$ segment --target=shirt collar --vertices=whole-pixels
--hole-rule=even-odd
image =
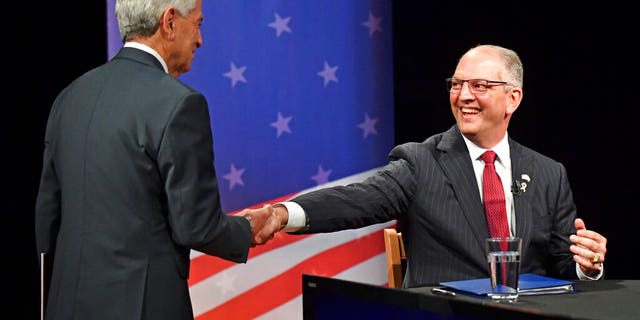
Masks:
[[[505,135],[501,141],[497,145],[490,149],[485,149],[480,147],[475,144],[470,140],[463,135],[462,135],[466,145],[469,151],[470,156],[472,160],[478,160],[483,153],[488,150],[493,150],[497,155],[497,160],[501,162],[505,167],[509,167],[510,163],[510,153],[508,141],[508,133],[505,133]]]
[[[146,52],[152,55],[160,62],[164,69],[165,73],[168,73],[168,68],[163,58],[159,55],[157,51],[146,45],[138,42],[129,41],[124,44],[124,47],[130,47],[138,49]]]

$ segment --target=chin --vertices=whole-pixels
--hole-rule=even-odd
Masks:
[[[477,131],[478,126],[476,121],[468,121],[465,119],[459,119],[459,121],[457,121],[457,124],[461,132],[466,133],[464,132]]]

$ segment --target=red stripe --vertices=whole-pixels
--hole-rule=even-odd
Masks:
[[[213,256],[207,255],[202,255],[195,258],[191,259],[190,277],[188,282],[189,286],[193,285],[210,277],[214,274],[224,270],[229,267],[236,265],[236,263]],[[282,247],[303,239],[312,235],[290,235],[282,232],[276,234],[273,239],[266,244],[254,247],[250,249],[249,256],[250,259],[269,251],[275,249]]]
[[[211,276],[216,273],[221,271],[236,264],[236,263],[213,256],[204,254],[191,259],[191,264],[188,285],[191,286]],[[299,236],[293,237],[284,233],[277,233],[273,240],[269,241],[267,244],[255,247],[250,249],[249,258],[254,257],[271,250],[305,238],[306,236]],[[279,198],[273,199],[267,202],[259,203],[248,208],[254,209],[259,208],[266,204],[272,204],[285,201],[298,194],[291,194]],[[238,213],[242,210],[237,210],[228,214],[233,215]]]
[[[303,273],[331,277],[384,251],[383,233],[381,230],[374,233],[332,248],[316,255],[304,261],[279,275],[209,311],[197,317],[198,320],[219,319],[252,319],[273,309],[299,296],[302,292],[301,277]]]

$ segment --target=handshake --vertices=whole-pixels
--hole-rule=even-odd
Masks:
[[[261,245],[266,243],[274,237],[275,233],[281,231],[287,225],[288,219],[288,212],[285,206],[275,206],[268,204],[258,209],[245,209],[234,215],[243,217],[250,221],[252,236],[251,246]]]

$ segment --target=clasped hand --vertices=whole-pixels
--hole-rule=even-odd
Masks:
[[[281,230],[286,226],[288,219],[288,214],[286,210],[281,207],[274,208],[274,206],[268,204],[258,209],[245,209],[235,215],[245,217],[250,221],[252,234],[251,246],[261,245],[266,243],[274,237],[275,233]]]

